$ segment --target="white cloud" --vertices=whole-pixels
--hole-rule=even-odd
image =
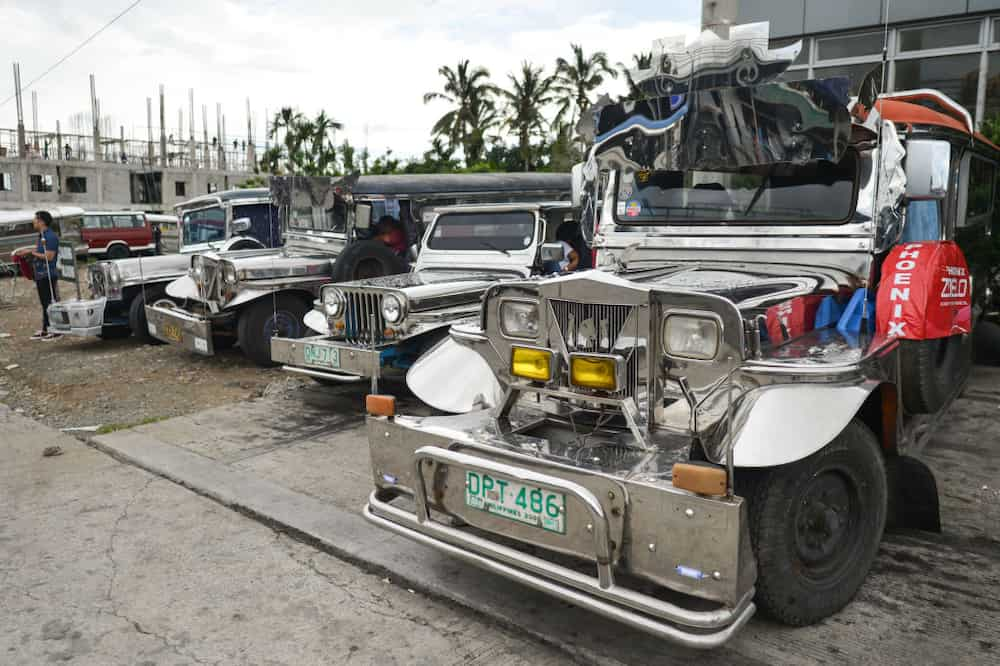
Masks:
[[[195,88],[196,126],[201,135],[201,104],[208,104],[210,136],[215,135],[215,102],[222,102],[230,137],[246,134],[245,101],[248,96],[258,120],[258,136],[262,138],[264,108],[272,114],[281,105],[293,105],[310,114],[323,109],[346,124],[342,136],[363,145],[367,126],[369,147],[376,153],[391,147],[397,155],[412,156],[426,148],[430,126],[445,109],[444,105],[422,103],[422,93],[439,88],[438,67],[467,58],[490,69],[496,82],[502,85],[524,59],[552,68],[556,56],[568,54],[570,41],[582,44],[587,51],[605,50],[612,62],[629,61],[632,53],[648,50],[653,38],[695,31],[701,4],[695,0],[634,16],[634,2],[578,0],[569,11],[566,3],[552,0],[508,0],[504,2],[441,0],[420,3],[392,0],[365,3],[304,1],[211,2],[147,0],[37,85],[40,126],[46,129],[89,107],[89,73],[95,73],[103,111],[125,127],[126,136],[145,137],[147,95],[156,101],[160,82],[166,86],[168,134],[176,132],[178,108],[183,108],[186,128],[188,88]],[[22,82],[27,82],[127,5],[127,0],[79,3],[63,0],[48,3],[10,1],[0,4],[0,25],[6,26],[0,49],[0,63],[21,62]],[[14,102],[0,108],[0,128],[15,126]],[[9,77],[0,88],[0,102],[13,90]],[[30,95],[25,96],[25,112],[30,130]],[[613,91],[623,84],[610,82]]]

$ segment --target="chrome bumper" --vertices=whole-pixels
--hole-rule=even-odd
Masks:
[[[731,639],[753,615],[755,564],[750,553],[745,508],[739,498],[705,498],[674,489],[665,482],[630,482],[488,446],[483,436],[463,437],[460,432],[476,432],[475,416],[418,419],[369,417],[369,438],[376,487],[364,509],[365,518],[376,525],[552,596],[675,643],[694,648],[715,648]],[[449,502],[463,495],[461,475],[469,470],[565,494],[567,508],[563,534],[552,533]],[[642,578],[678,592],[675,603],[618,582],[622,574]],[[562,564],[558,551],[593,562],[595,576]],[[390,503],[398,496],[411,496],[416,506],[414,511]],[[510,546],[510,539],[534,546],[533,555]],[[462,419],[460,428],[451,431],[447,419]],[[437,520],[442,513],[458,519],[457,523]],[[691,579],[695,564],[705,573]],[[471,525],[475,532],[454,525]]]
[[[107,299],[102,297],[97,299],[85,300],[75,300],[62,301],[51,304],[48,308],[48,312],[51,329],[60,334],[81,337],[96,337],[102,332],[105,310],[107,303]]]
[[[282,365],[284,370],[335,381],[353,381],[357,379],[372,377],[380,366],[381,360],[380,350],[365,349],[332,339],[322,335],[297,339],[275,337],[271,338],[271,357],[274,362]]]
[[[157,339],[170,344],[179,345],[192,352],[208,356],[214,355],[212,332],[213,327],[210,319],[184,310],[176,307],[154,306],[147,305],[145,308],[148,328],[150,335]]]

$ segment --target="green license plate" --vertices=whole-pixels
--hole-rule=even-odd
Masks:
[[[465,504],[470,507],[551,532],[565,534],[565,495],[533,486],[475,471],[466,470]]]
[[[340,368],[340,349],[333,347],[318,345],[304,344],[304,362],[308,365],[317,366],[336,369]]]

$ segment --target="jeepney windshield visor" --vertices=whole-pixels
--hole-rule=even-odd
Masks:
[[[816,161],[803,164],[780,164],[749,166],[732,170],[640,171],[619,173],[616,206],[616,219],[624,224],[739,222],[764,223],[839,223],[852,218],[857,167],[853,151],[849,151],[840,162]]]

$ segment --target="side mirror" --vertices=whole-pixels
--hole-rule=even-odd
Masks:
[[[373,206],[369,203],[357,203],[355,209],[355,228],[361,230],[369,230],[371,227],[371,222]]]
[[[250,231],[252,227],[252,222],[250,218],[243,217],[245,218],[238,218],[232,221],[231,226],[232,235],[238,235],[246,233]]]
[[[950,142],[938,140],[912,140],[906,143],[906,195],[910,200],[943,199],[947,196],[950,175],[951,147]]]
[[[577,163],[571,169],[571,203],[574,208],[580,208],[582,204],[584,181],[584,163]]]
[[[550,262],[560,262],[566,259],[564,245],[560,242],[554,243],[544,243],[540,249],[540,256],[543,263]]]

